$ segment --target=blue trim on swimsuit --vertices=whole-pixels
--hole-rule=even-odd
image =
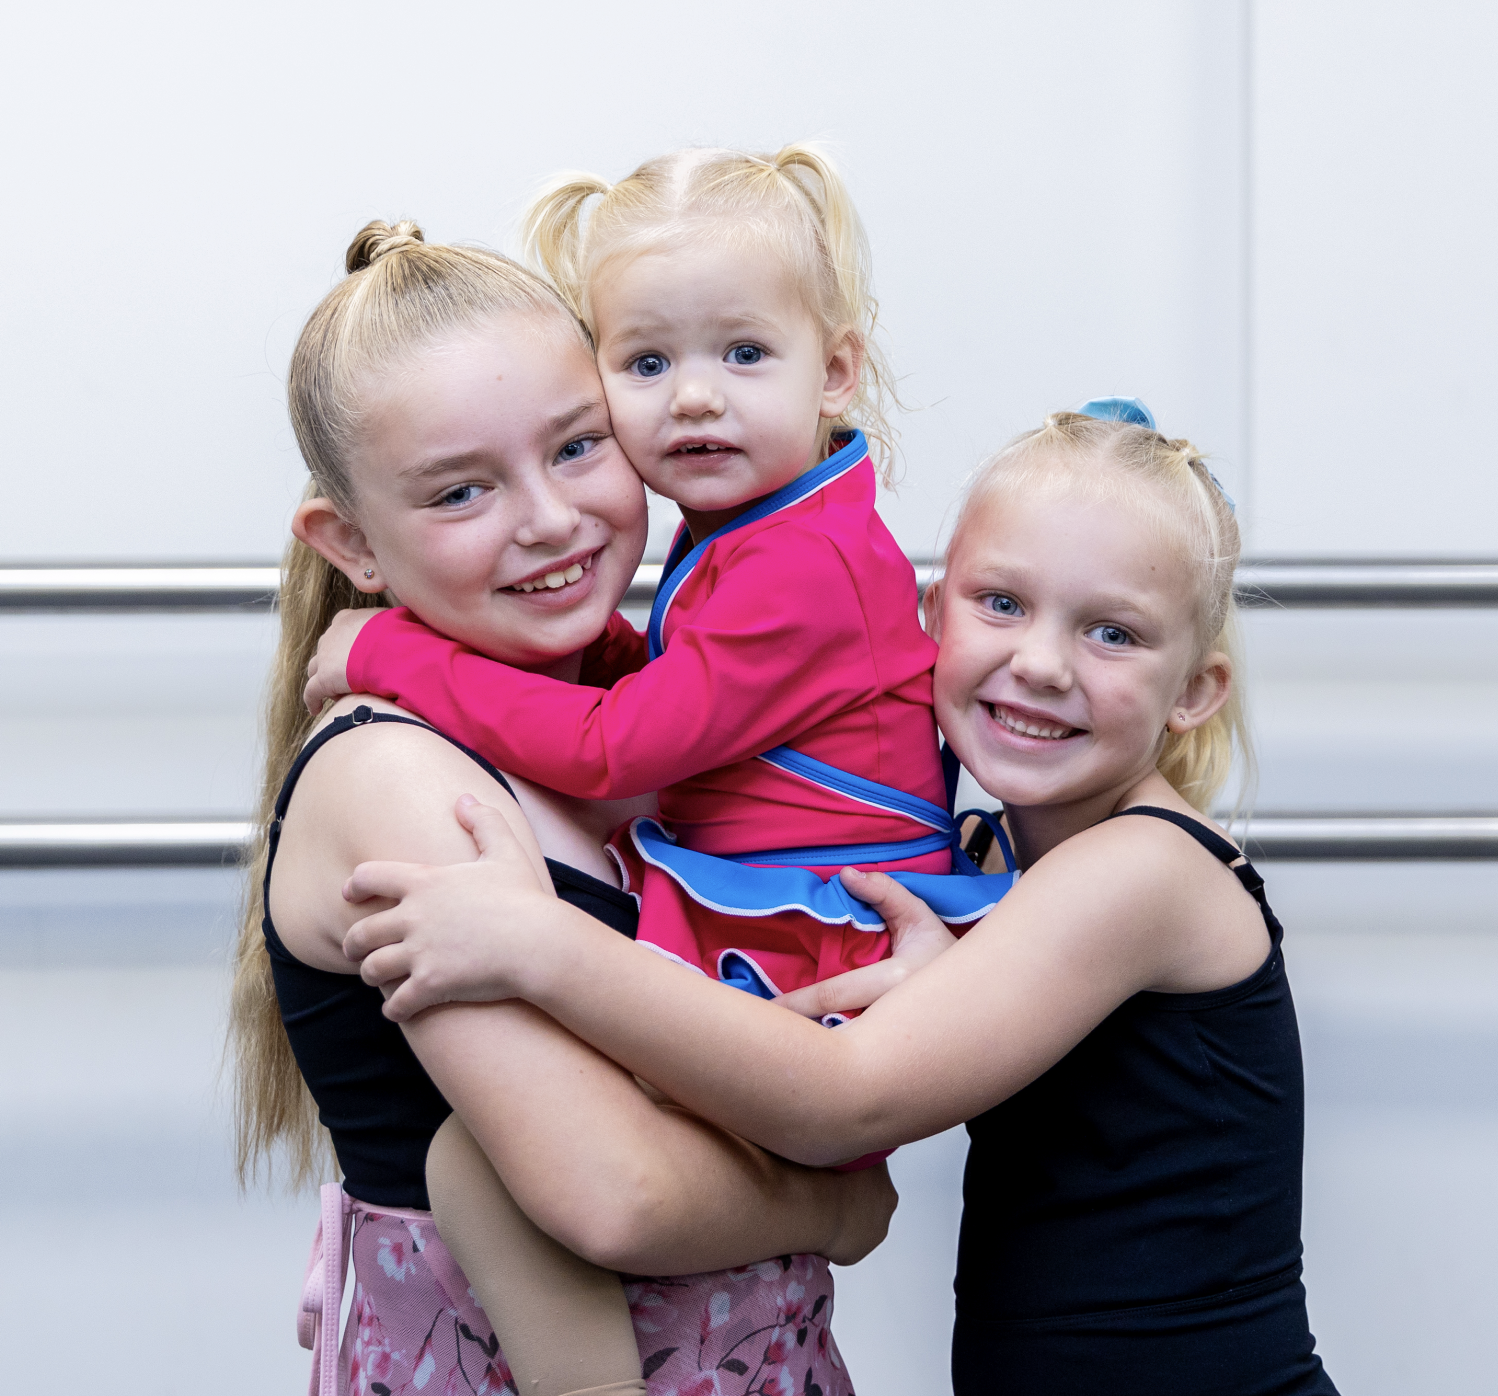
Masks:
[[[693,547],[689,530],[683,528],[673,546],[656,593],[647,630],[650,660],[658,659],[665,649],[662,633],[663,622],[675,595],[711,544],[732,532],[761,520],[808,497],[861,463],[868,454],[866,441],[862,432],[854,431],[846,444],[818,465],[763,499]]]
[[[950,836],[952,817],[948,811],[922,798],[844,771],[786,746],[780,746],[762,754],[756,759],[851,799],[913,820]],[[909,854],[891,854],[852,861],[886,861]]]
[[[641,818],[631,825],[631,837],[642,858],[671,877],[698,904],[726,916],[763,917],[789,911],[801,912],[827,925],[845,924],[862,931],[881,931],[885,924],[873,909],[849,892],[838,877],[826,882],[803,866],[746,866],[737,861],[682,848],[655,820]],[[959,861],[972,863],[959,851],[951,875],[896,871],[888,875],[926,902],[942,921],[964,925],[983,917],[1014,884],[1018,872],[961,875]]]

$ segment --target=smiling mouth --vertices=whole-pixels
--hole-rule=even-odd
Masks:
[[[667,454],[702,458],[708,458],[738,453],[738,448],[722,443],[711,442],[686,444],[674,448]]]
[[[984,706],[993,720],[1008,731],[1017,735],[1044,740],[1058,741],[1080,734],[1081,729],[1056,723],[1041,723],[1001,704],[985,703]]]
[[[597,554],[593,553],[564,569],[549,572],[512,585],[506,589],[516,592],[529,593],[538,590],[560,590],[579,581],[588,570]]]

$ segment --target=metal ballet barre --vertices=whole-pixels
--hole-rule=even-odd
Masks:
[[[1461,861],[1498,859],[1498,815],[1331,815],[1267,814],[1254,817],[1247,827],[1247,850],[1252,858],[1273,861]],[[223,866],[241,862],[255,833],[249,821],[187,821],[0,823],[0,868]],[[1244,829],[1233,829],[1241,841]]]
[[[274,609],[280,578],[275,564],[120,566],[0,567],[0,613],[25,613],[262,612]],[[1249,608],[1498,607],[1498,561],[1339,559],[1285,561],[1246,559],[1236,578],[1239,600]],[[1246,829],[1248,853],[1269,861],[1498,860],[1498,814],[1256,814]],[[251,842],[254,827],[243,819],[61,822],[0,822],[0,868],[216,866],[240,862]],[[648,607],[661,577],[659,563],[640,566],[624,600],[627,606]],[[939,573],[938,565],[928,560],[914,562],[921,590]]]
[[[121,565],[116,566],[0,567],[0,612],[256,611],[274,608],[280,571],[274,564],[216,565]],[[1498,605],[1498,561],[1339,560],[1283,561],[1247,558],[1238,573],[1238,598],[1247,606],[1310,607],[1490,607]],[[629,606],[649,605],[660,578],[661,564],[647,563],[639,567],[625,599]],[[918,559],[914,564],[922,590],[939,571],[935,562]]]

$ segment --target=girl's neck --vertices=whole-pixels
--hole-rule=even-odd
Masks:
[[[723,510],[707,511],[692,510],[679,506],[683,518],[694,546],[699,544],[751,508],[759,499],[751,499],[743,503]]]
[[[1065,840],[1089,828],[1122,809],[1141,802],[1174,805],[1181,803],[1176,793],[1154,769],[1142,776],[1078,800],[1030,806],[1004,803],[1004,812],[1019,868],[1026,869]]]

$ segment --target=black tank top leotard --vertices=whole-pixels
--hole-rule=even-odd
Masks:
[[[1282,928],[1265,900],[1262,880],[1237,849],[1201,823],[1170,810],[1137,806],[1120,814],[1152,816],[1174,823],[1231,868],[1262,909],[1272,948],[1261,968],[1237,984],[1203,994],[1140,992],[1121,1005],[1055,1066],[1000,1105],[971,1122],[956,1291],[953,1374],[955,1396],[1336,1396],[1314,1348],[1300,1280],[1303,1090],[1299,1036],[1282,954]]]
[[[433,1133],[452,1111],[414,1055],[399,1027],[383,1016],[383,995],[356,975],[335,973],[306,965],[289,953],[275,930],[269,912],[269,885],[283,819],[298,780],[308,761],[328,740],[369,722],[401,722],[427,729],[458,746],[509,792],[505,777],[476,753],[424,723],[361,706],[322,729],[302,749],[279,793],[269,834],[263,924],[281,1016],[296,1059],[331,1137],[348,1193],[375,1206],[428,1209],[424,1162]],[[577,869],[549,859],[545,860],[558,896],[633,939],[638,921],[637,905],[627,894]]]

